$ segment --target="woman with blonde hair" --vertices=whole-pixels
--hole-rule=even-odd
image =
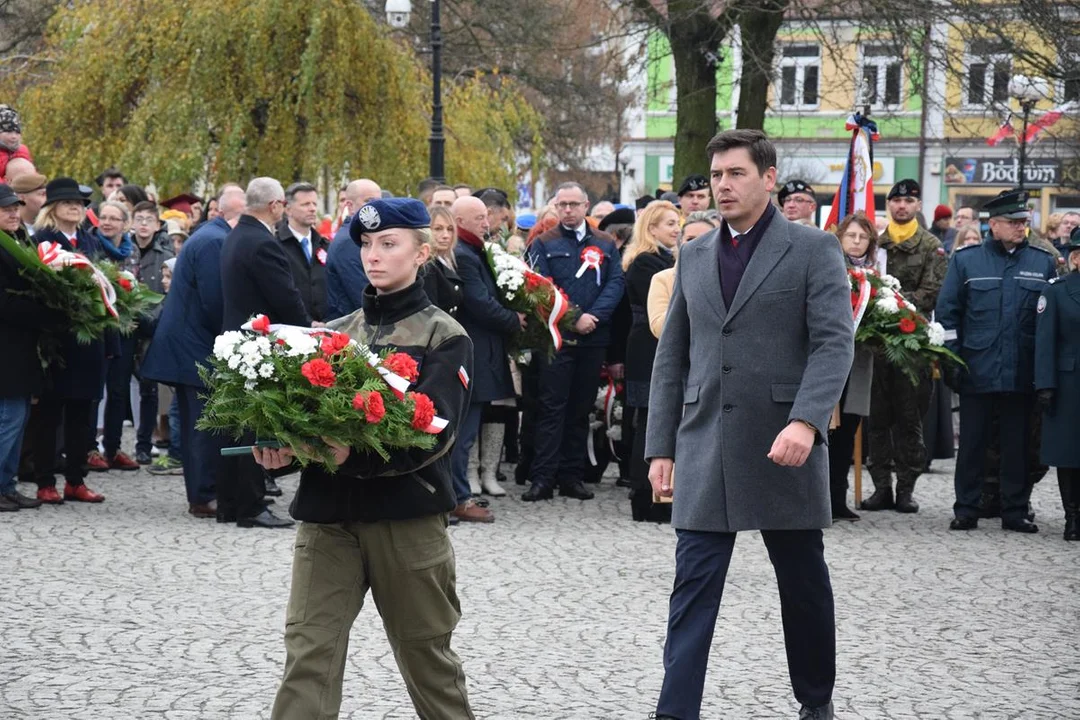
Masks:
[[[632,426],[634,430],[630,464],[631,504],[633,520],[662,520],[661,512],[653,509],[651,485],[648,480],[648,465],[644,458],[644,450],[649,389],[657,341],[650,331],[647,310],[647,300],[651,281],[657,273],[673,267],[675,262],[674,250],[682,230],[680,212],[671,202],[654,200],[637,217],[631,239],[623,251],[622,263],[625,273],[626,291],[632,314],[632,323],[627,343],[625,367],[626,413],[633,413]]]
[[[659,339],[667,313],[675,279],[675,269],[673,267],[659,272],[652,278],[647,299],[647,310],[650,330],[655,338]],[[686,219],[677,242],[677,248],[719,227],[720,219],[715,210],[692,212]]]
[[[429,210],[431,221],[430,236],[431,256],[426,265],[421,268],[420,274],[429,298],[435,306],[455,317],[463,296],[462,281],[457,272],[454,250],[457,240],[456,226],[452,214],[448,208],[441,206],[431,206]]]
[[[973,223],[961,226],[957,230],[954,240],[952,251],[953,255],[959,249],[971,245],[979,245],[982,241],[982,237],[979,225]]]

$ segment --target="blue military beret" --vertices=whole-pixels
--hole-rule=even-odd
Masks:
[[[517,227],[523,230],[531,230],[536,225],[537,217],[535,214],[523,214],[517,216],[515,222]]]
[[[370,233],[397,228],[417,229],[430,227],[431,223],[430,215],[422,202],[411,198],[391,198],[373,200],[359,209],[350,225],[350,238],[359,245],[362,233]]]

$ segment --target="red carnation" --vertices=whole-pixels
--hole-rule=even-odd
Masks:
[[[414,404],[414,410],[412,423],[412,427],[418,430],[426,430],[431,424],[435,416],[435,409],[432,400],[426,395],[422,393],[415,393],[411,392],[407,394]]]
[[[534,291],[544,284],[543,279],[541,276],[535,273],[526,271],[524,274],[525,280],[525,286],[528,291]]]
[[[265,315],[258,315],[252,322],[252,329],[255,331],[265,335],[269,333],[269,329],[270,323],[269,318]]]
[[[419,372],[417,362],[407,354],[398,352],[388,355],[382,364],[389,370],[395,374],[405,379],[411,383],[417,381]]]
[[[385,406],[381,394],[373,391],[366,393],[360,392],[355,395],[353,401],[353,406],[355,410],[364,412],[366,421],[370,424],[377,424],[385,416]]]
[[[870,285],[869,295],[872,298],[876,297],[878,293],[877,288],[872,285]]]
[[[902,333],[908,334],[914,332],[917,326],[915,320],[909,317],[904,317],[899,322],[899,328]]]
[[[330,364],[325,360],[321,358],[317,358],[304,363],[301,367],[301,371],[304,377],[314,386],[328,388],[333,386],[336,380],[336,376]]]
[[[133,290],[133,285],[131,281],[127,278],[121,277],[118,281],[119,286],[124,290],[129,292]]]
[[[351,339],[346,333],[335,333],[325,335],[320,344],[320,348],[323,354],[327,356],[336,355],[350,345]]]

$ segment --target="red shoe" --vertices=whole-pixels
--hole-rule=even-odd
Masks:
[[[38,500],[44,504],[63,504],[64,500],[53,485],[48,487],[40,488],[37,492],[36,496]]]
[[[83,484],[75,486],[66,483],[64,493],[64,499],[74,501],[90,503],[100,503],[106,499],[103,495],[93,492]]]
[[[134,471],[139,469],[140,465],[122,452],[117,452],[108,462],[109,468],[124,471]]]
[[[88,470],[95,472],[107,472],[110,468],[109,464],[101,454],[101,453],[95,450],[88,454],[87,460]]]

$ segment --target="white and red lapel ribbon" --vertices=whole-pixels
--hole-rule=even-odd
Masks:
[[[369,353],[367,359],[368,364],[375,369],[385,381],[399,400],[404,400],[411,383],[406,379],[394,373],[378,362],[377,356]],[[336,332],[325,328],[314,328],[281,324],[271,324],[267,326],[267,333],[280,333],[284,334],[295,332],[311,335],[321,335]],[[436,415],[430,425],[423,431],[430,434],[438,434],[447,427],[449,421]],[[259,316],[241,326],[241,330],[252,332],[260,332],[253,327],[253,323],[265,316]],[[360,345],[353,340],[351,344]]]
[[[103,303],[108,313],[115,318],[119,316],[115,308],[116,298],[116,290],[106,276],[83,255],[65,250],[59,243],[46,241],[37,246],[38,256],[42,263],[54,270],[64,267],[73,267],[88,270],[99,287]]]
[[[596,282],[598,286],[601,284],[601,265],[603,258],[603,254],[601,250],[594,246],[588,246],[581,252],[582,263],[575,275],[576,278],[581,278],[590,268],[596,271]]]
[[[857,330],[868,307],[871,295],[871,286],[864,270],[857,276],[858,284],[858,298],[853,308],[853,320],[855,329]]]

